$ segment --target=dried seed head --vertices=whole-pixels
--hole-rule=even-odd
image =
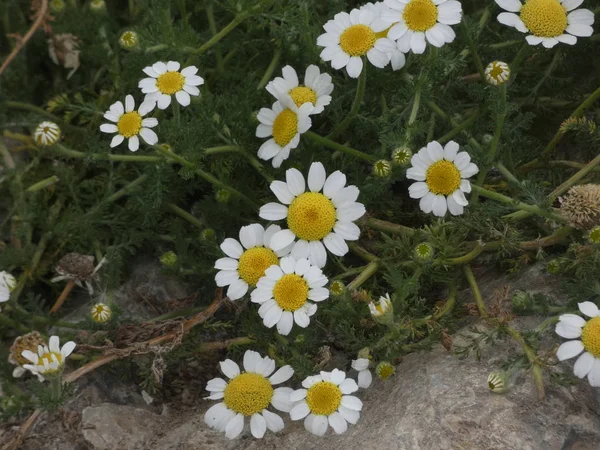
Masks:
[[[29,350],[37,354],[38,345],[46,345],[44,340],[37,331],[33,331],[24,335],[17,337],[10,349],[10,352],[8,360],[10,364],[21,366],[25,364],[30,364],[30,362],[21,355],[24,350]]]
[[[562,216],[566,218],[573,227],[585,230],[590,230],[596,226],[600,225],[600,185],[596,184],[587,184],[572,187],[565,196],[559,198],[561,204],[560,209]]]
[[[55,268],[56,272],[61,276],[67,279],[72,279],[76,281],[84,281],[93,277],[94,273],[94,257],[92,256],[75,253],[68,253],[59,262]]]
[[[69,75],[69,77],[80,67],[80,50],[78,50],[80,39],[75,35],[68,33],[64,33],[62,34],[57,34],[48,39],[48,48],[50,57],[55,64],[60,65],[67,69],[72,69]]]

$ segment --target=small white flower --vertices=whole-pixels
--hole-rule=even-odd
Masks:
[[[366,358],[361,358],[352,361],[351,365],[354,370],[358,371],[358,386],[364,389],[369,388],[372,383],[372,375],[369,369],[370,360]]]
[[[388,292],[386,295],[380,297],[378,302],[371,302],[368,304],[370,312],[373,317],[378,317],[382,316],[392,310],[393,310],[393,306]]]
[[[9,273],[5,271],[0,271],[0,303],[6,302],[10,299],[10,295],[16,286],[17,282],[14,276]]]
[[[358,422],[363,405],[361,400],[355,396],[350,395],[358,390],[358,385],[352,378],[346,378],[345,372],[335,369],[331,372],[321,371],[319,375],[309,376],[302,383],[303,388],[295,391],[290,395],[290,400],[296,403],[289,413],[292,421],[304,419],[304,425],[307,431],[319,436],[324,436],[329,426],[338,434],[344,433],[348,427],[348,423],[354,424]]]
[[[505,62],[499,61],[494,61],[489,63],[485,70],[485,78],[487,82],[493,85],[498,86],[503,84],[509,80],[511,74],[510,67]]]
[[[37,354],[29,350],[24,350],[21,355],[33,364],[24,364],[22,368],[29,370],[43,381],[43,375],[50,375],[55,374],[62,370],[64,366],[66,358],[72,353],[77,345],[72,341],[65,343],[61,349],[58,336],[51,336],[49,342],[49,346],[38,345],[38,350]]]
[[[386,28],[382,31],[375,34],[379,38],[383,37],[388,38],[388,32],[391,28],[391,25],[383,19],[383,14],[390,14],[390,8],[382,1],[374,3],[368,2],[360,8],[361,11],[365,9],[374,13],[376,18],[373,20],[379,23],[384,23]],[[387,53],[390,59],[392,68],[395,71],[399,70],[405,66],[406,60],[405,54],[398,49],[396,43],[396,50]]]
[[[197,96],[200,94],[198,86],[204,84],[204,79],[197,75],[198,69],[194,66],[189,66],[180,71],[180,62],[170,61],[166,63],[160,61],[150,66],[146,67],[142,70],[150,77],[142,79],[139,83],[138,86],[146,96],[144,101],[150,101],[157,102],[158,108],[162,110],[166,109],[171,103],[171,96],[175,95],[176,99],[181,106],[188,106],[191,101],[190,95]]]
[[[111,317],[112,313],[111,308],[107,305],[103,303],[96,303],[91,309],[91,316],[93,321],[99,323],[103,323],[108,321]]]
[[[464,194],[471,192],[471,183],[466,179],[476,174],[479,170],[466,152],[458,152],[460,146],[454,141],[448,142],[444,148],[436,141],[432,141],[411,158],[412,167],[407,170],[406,177],[418,181],[409,187],[409,194],[411,198],[420,199],[420,207],[423,212],[433,214],[442,218],[448,210],[453,215],[462,215],[468,202]]]
[[[282,367],[273,374],[276,367],[275,361],[268,357],[263,357],[257,352],[249,350],[244,353],[243,366],[245,372],[241,373],[240,368],[237,363],[229,359],[220,362],[221,372],[231,380],[227,381],[221,378],[215,378],[209,381],[206,388],[210,393],[209,400],[224,400],[208,409],[204,416],[204,421],[208,426],[221,432],[225,432],[226,438],[235,439],[243,430],[246,417],[250,416],[250,428],[252,435],[256,438],[262,438],[268,428],[272,432],[282,431],[284,427],[283,418],[267,409],[271,405],[280,411],[289,412],[293,405],[289,398],[293,390],[285,387],[273,388],[273,386],[284,382],[290,379],[295,371],[288,365]]]
[[[295,258],[308,258],[312,264],[321,268],[325,266],[327,259],[326,248],[335,256],[344,256],[349,250],[346,241],[356,241],[360,235],[360,228],[352,222],[363,216],[366,212],[363,204],[356,202],[360,190],[355,186],[346,186],[346,176],[338,170],[327,176],[323,164],[319,162],[311,164],[307,181],[297,169],[286,170],[286,181],[272,181],[270,188],[281,203],[269,203],[261,207],[259,214],[261,218],[271,221],[287,219],[288,228],[273,235],[272,246],[275,251],[294,243],[291,253]],[[305,193],[307,183],[310,191]]]
[[[557,324],[555,330],[558,335],[567,339],[572,339],[562,344],[557,351],[557,356],[560,361],[572,358],[581,354],[575,363],[574,368],[574,374],[580,378],[588,377],[590,385],[594,387],[600,387],[600,312],[598,307],[594,303],[588,301],[578,304],[580,312],[591,318],[587,321],[577,314],[565,314],[561,315]]]
[[[319,56],[325,61],[331,61],[333,69],[341,69],[345,67],[349,76],[356,79],[363,70],[363,56],[367,57],[371,64],[379,68],[384,68],[390,61],[390,55],[399,50],[394,42],[384,35],[378,35],[388,28],[389,24],[380,19],[378,15],[368,9],[361,10],[353,9],[350,14],[343,12],[337,14],[323,26],[326,32],[317,38],[317,45],[325,48]]]
[[[55,123],[48,121],[44,121],[39,124],[36,128],[34,132],[34,139],[37,145],[44,146],[50,146],[56,143],[60,139],[61,131],[59,126]]]
[[[258,281],[257,288],[251,295],[251,302],[261,304],[258,312],[265,326],[270,328],[276,325],[279,333],[283,335],[288,335],[295,323],[302,328],[306,328],[310,323],[310,317],[316,313],[317,305],[311,302],[320,302],[329,298],[329,290],[324,287],[328,282],[327,278],[318,267],[312,266],[308,260],[304,258],[296,259],[292,256],[288,256],[281,259],[278,265],[272,266],[265,271],[265,276]]]
[[[136,112],[134,99],[131,95],[127,95],[125,101],[125,108],[121,101],[116,101],[104,115],[104,118],[115,123],[109,124],[101,124],[100,131],[107,133],[117,133],[113,138],[110,144],[111,148],[120,145],[127,137],[129,150],[135,153],[139,148],[139,136],[141,136],[147,144],[152,145],[158,143],[158,138],[155,132],[150,129],[158,125],[158,120],[155,118],[147,118],[143,119],[143,117],[154,109],[155,103],[151,101],[144,101]]]
[[[582,4],[584,0],[527,0],[524,5],[518,0],[495,0],[500,7],[509,12],[504,12],[498,15],[497,19],[500,23],[514,28],[523,33],[530,33],[525,38],[530,45],[537,45],[541,43],[545,48],[551,48],[560,42],[571,45],[577,43],[577,37],[587,37],[593,34],[594,13],[587,9],[575,9]]]
[[[264,276],[266,269],[279,263],[279,257],[287,255],[290,251],[291,246],[275,251],[271,248],[272,238],[275,233],[282,229],[276,225],[271,225],[265,230],[261,224],[251,224],[241,228],[239,234],[239,240],[228,238],[224,240],[220,248],[228,256],[217,260],[214,267],[219,270],[215,278],[217,286],[221,287],[228,286],[227,297],[231,300],[236,300],[244,296],[250,287],[255,288],[260,278]]]
[[[282,73],[283,77],[277,77],[266,85],[266,90],[279,100],[289,95],[299,109],[304,103],[311,103],[313,108],[310,114],[318,114],[323,112],[325,106],[329,105],[331,101],[331,94],[334,87],[331,76],[325,73],[321,74],[319,68],[315,65],[310,65],[306,70],[304,78],[304,85],[300,85],[297,73],[294,68],[288,65],[282,69]]]
[[[462,10],[461,3],[455,0],[385,0],[385,4],[389,7],[389,12],[382,13],[382,19],[395,25],[388,31],[388,37],[397,41],[398,50],[405,53],[409,51],[418,54],[424,53],[427,42],[436,47],[442,47],[445,43],[450,43],[456,38],[455,31],[449,26],[459,24],[462,18]]]
[[[260,121],[256,131],[256,137],[262,138],[273,137],[262,144],[257,153],[259,158],[265,160],[272,160],[272,164],[274,168],[279,168],[284,160],[288,159],[290,152],[298,146],[300,141],[300,135],[309,130],[312,124],[311,118],[309,117],[313,110],[313,103],[305,103],[298,107],[292,98],[288,95],[282,94],[280,100],[276,102],[272,105],[272,109],[266,108],[261,108],[256,118]]]

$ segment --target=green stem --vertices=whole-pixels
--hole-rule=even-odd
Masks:
[[[4,162],[5,167],[9,169],[14,169],[16,166],[13,158],[10,152],[4,144],[4,143],[3,139],[0,139],[0,154],[3,156]]]
[[[368,64],[363,64],[363,68],[359,77],[358,82],[357,88],[352,106],[349,113],[344,119],[327,137],[330,139],[334,139],[338,136],[347,128],[358,113],[364,96],[366,86],[367,76],[367,68]],[[363,60],[364,63],[364,57]]]
[[[520,40],[514,40],[506,41],[489,45],[488,48],[496,50],[496,49],[500,49],[516,45],[522,43],[522,39],[518,39]]]
[[[480,111],[478,110],[469,117],[469,118],[456,126],[452,130],[436,140],[442,144],[448,142],[458,134],[468,128],[475,122],[479,115]]]
[[[72,126],[67,124],[60,118],[50,113],[43,109],[33,105],[27,103],[14,101],[5,101],[4,104],[7,108],[21,110],[34,113],[39,115],[59,124],[71,129],[79,129],[79,127]]]
[[[497,162],[495,165],[496,167],[500,172],[508,181],[513,183],[516,185],[520,185],[520,181],[500,162]]]
[[[490,317],[488,312],[482,297],[477,283],[471,268],[468,264],[463,267],[463,271],[471,289],[478,309],[481,317],[486,318]]]
[[[410,236],[414,234],[416,230],[412,228],[405,226],[386,221],[373,218],[369,218],[366,222],[366,226],[379,231],[388,232],[393,234],[397,234],[405,236]]]
[[[532,366],[532,374],[536,388],[539,400],[543,400],[545,396],[545,392],[541,368],[536,355],[532,349],[526,342],[520,332],[510,327],[506,326],[504,329],[522,348],[528,360]]]
[[[216,23],[214,15],[214,10],[212,2],[206,8],[206,12],[207,18],[209,25],[209,29],[214,37],[218,32],[217,31]],[[217,64],[217,70],[220,74],[224,72],[224,66],[222,53],[220,48],[216,48],[215,52]]]
[[[233,20],[216,34],[208,41],[200,47],[194,52],[197,55],[201,55],[219,42],[245,20],[250,16],[250,11],[244,11],[235,16]]]
[[[203,151],[207,155],[216,155],[224,153],[236,153],[240,154],[245,157],[260,175],[270,184],[274,179],[271,175],[268,174],[263,164],[241,147],[232,145],[227,145],[229,146],[224,146],[208,148]]]
[[[467,40],[467,43],[472,54],[474,59],[475,65],[480,76],[482,82],[485,81],[485,77],[484,68],[476,47],[472,37],[464,20],[462,20],[460,25],[463,32]]]
[[[34,192],[42,190],[59,182],[59,177],[54,175],[50,177],[36,183],[31,186],[24,191],[26,192]]]
[[[458,127],[461,125],[453,119],[446,113],[436,104],[433,101],[429,100],[425,102],[427,106],[430,109],[441,118],[445,120],[450,123],[454,127]],[[468,138],[468,141],[470,145],[477,149],[477,150],[482,151],[482,146],[473,138],[471,136],[464,128],[462,131]]]
[[[127,162],[149,162],[154,163],[164,161],[164,158],[153,156],[131,155],[98,154],[89,154],[68,148],[61,144],[58,143],[49,148],[60,154],[68,157],[80,159],[89,158],[96,160],[103,160]]]
[[[105,204],[109,203],[113,203],[118,200],[128,195],[139,187],[139,185],[143,184],[149,176],[144,174],[140,176],[136,179],[125,186],[101,202]]]
[[[200,220],[191,214],[176,205],[172,203],[167,203],[166,206],[172,211],[179,216],[193,225],[201,229],[205,228],[204,222]]]
[[[375,156],[369,155],[353,148],[342,145],[335,142],[325,137],[323,137],[311,131],[307,131],[302,135],[326,147],[339,151],[343,152],[347,154],[366,161],[370,162],[374,162],[378,159]]]
[[[352,292],[356,290],[378,271],[380,267],[380,262],[378,259],[369,263],[359,276],[352,281],[347,287],[348,291]]]
[[[520,49],[511,64],[509,65],[511,70],[511,82],[514,80],[522,62],[529,51],[530,46],[526,41]]]
[[[351,243],[349,246],[350,250],[365,261],[370,262],[377,261],[378,257],[372,254],[365,249],[356,244]]]
[[[484,251],[485,244],[477,242],[475,247],[468,253],[460,257],[450,259],[450,265],[463,265],[468,263],[475,259],[480,254]]]
[[[276,68],[278,63],[281,56],[282,50],[280,46],[277,46],[273,57],[271,61],[259,83],[256,90],[262,90],[267,84],[270,81],[274,71]]]
[[[175,99],[173,99],[172,104],[173,113],[173,117],[175,124],[179,127],[180,127],[181,121],[181,115],[179,102]]]
[[[51,379],[51,398],[56,402],[60,400],[62,395],[62,379],[60,374],[54,374]]]
[[[522,105],[527,102],[530,98],[534,98],[539,90],[550,76],[554,70],[560,58],[561,54],[560,50],[556,50],[554,56],[549,65],[545,71],[543,76],[530,93],[525,98],[520,101],[521,106]]]

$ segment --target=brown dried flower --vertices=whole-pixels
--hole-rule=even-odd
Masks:
[[[82,287],[82,283],[85,283],[90,294],[94,292],[90,281],[97,280],[97,272],[105,261],[104,259],[94,268],[94,257],[92,256],[75,253],[68,253],[60,260],[55,269],[59,276],[52,279],[51,282],[56,282],[64,280],[73,280],[78,286]]]
[[[33,331],[24,335],[17,337],[11,347],[8,359],[9,363],[18,366],[14,369],[13,374],[14,377],[20,377],[26,370],[21,367],[22,365],[32,363],[22,356],[22,352],[25,350],[29,350],[37,354],[38,345],[46,345],[45,341],[37,331]]]
[[[48,44],[49,54],[52,60],[55,64],[60,65],[67,69],[72,69],[67,76],[67,79],[71,77],[75,71],[80,67],[80,50],[77,50],[79,43],[79,38],[73,34],[67,33],[52,35],[48,40]]]
[[[596,226],[600,225],[600,185],[596,184],[586,184],[572,187],[565,196],[559,198],[560,204],[560,211],[563,217],[565,217],[573,227],[584,230],[590,230]]]

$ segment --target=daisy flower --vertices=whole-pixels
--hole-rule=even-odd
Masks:
[[[529,33],[525,38],[530,45],[542,44],[545,48],[551,48],[560,42],[571,45],[577,43],[577,37],[584,37],[591,36],[593,32],[594,13],[587,9],[575,9],[582,4],[583,0],[528,0],[523,4],[518,0],[495,0],[500,7],[509,12],[504,12],[498,15],[497,19],[500,23],[514,28],[523,33]]]
[[[37,354],[30,350],[24,350],[21,355],[32,364],[24,364],[23,368],[28,370],[39,377],[42,382],[44,375],[48,376],[55,375],[64,368],[66,358],[72,353],[77,345],[72,341],[65,343],[61,348],[59,344],[59,336],[51,336],[49,342],[49,346],[42,345],[38,345]]]
[[[436,141],[432,141],[411,158],[412,167],[407,170],[406,177],[418,181],[409,187],[409,194],[411,198],[420,199],[420,209],[427,214],[431,212],[438,217],[443,217],[449,209],[451,215],[461,215],[468,204],[464,194],[471,192],[471,186],[468,178],[478,173],[479,169],[471,160],[467,152],[458,152],[459,146],[455,141],[449,141],[444,148]]]
[[[310,65],[306,70],[304,78],[304,85],[300,85],[297,73],[294,68],[288,65],[282,69],[282,73],[283,77],[277,77],[266,85],[266,90],[279,100],[289,95],[299,109],[304,103],[311,103],[313,107],[311,114],[318,114],[322,112],[325,106],[329,105],[331,101],[331,93],[334,87],[331,76],[325,73],[321,74],[319,68],[315,65]]]
[[[49,146],[55,144],[60,139],[61,131],[59,126],[55,123],[48,121],[42,121],[36,128],[34,132],[34,139],[37,145],[44,146]]]
[[[104,323],[111,319],[112,313],[111,308],[107,305],[103,303],[96,303],[91,309],[91,317],[94,322],[99,323]]]
[[[272,160],[272,164],[274,168],[279,168],[284,160],[288,158],[291,150],[296,148],[300,141],[300,135],[309,130],[312,124],[310,117],[309,117],[313,110],[313,105],[311,102],[305,103],[298,107],[292,98],[288,94],[283,94],[280,100],[276,102],[272,105],[272,109],[262,107],[257,116],[260,123],[257,128],[256,133],[256,137],[262,138],[273,137],[262,144],[258,151],[258,158],[265,160]]]
[[[445,44],[453,41],[456,36],[450,25],[460,24],[462,17],[461,3],[455,0],[385,0],[385,4],[389,7],[389,11],[382,14],[382,18],[390,23],[394,24],[387,34],[389,38],[397,41],[398,50],[405,53],[409,51],[418,54],[424,53],[427,42],[436,47],[441,47]]]
[[[366,9],[374,13],[375,17],[374,22],[383,23],[386,28],[382,31],[376,33],[376,38],[388,38],[388,32],[392,26],[391,24],[383,19],[383,13],[390,13],[390,10],[383,1],[373,3],[369,2],[360,8],[361,11]],[[391,63],[392,69],[395,71],[399,70],[405,66],[406,61],[405,54],[398,49],[395,43],[396,49],[393,51],[388,53]]]
[[[205,423],[210,427],[224,433],[228,439],[235,439],[243,430],[245,421],[244,417],[250,416],[250,428],[252,435],[256,438],[262,438],[267,430],[278,432],[284,429],[284,423],[281,417],[267,409],[271,405],[282,412],[289,412],[293,405],[289,398],[293,390],[285,387],[273,388],[273,386],[284,382],[290,379],[295,371],[288,365],[282,367],[274,373],[276,366],[274,360],[268,357],[262,357],[258,352],[247,350],[243,358],[243,367],[245,371],[241,373],[239,365],[230,359],[220,362],[221,371],[230,381],[219,378],[215,378],[209,381],[206,388],[211,394],[207,399],[223,401],[209,408],[204,416]]]
[[[509,65],[507,63],[500,61],[494,61],[489,63],[485,69],[485,78],[488,83],[497,86],[504,84],[505,82],[509,80],[511,73]]]
[[[577,314],[565,314],[561,315],[555,329],[556,333],[560,336],[571,340],[564,343],[557,349],[557,356],[560,361],[572,358],[581,354],[575,363],[574,368],[574,374],[581,379],[587,376],[591,386],[596,387],[600,387],[600,312],[598,307],[594,303],[588,301],[578,304],[580,312],[591,318],[587,321]]]
[[[360,399],[354,396],[350,395],[358,390],[358,385],[352,378],[346,378],[345,372],[335,369],[331,372],[321,371],[319,375],[307,377],[302,384],[303,388],[293,392],[290,397],[290,401],[297,402],[290,412],[290,420],[299,420],[304,418],[304,425],[307,431],[319,436],[325,435],[328,425],[332,427],[335,433],[341,434],[347,431],[348,423],[357,424],[363,404]]]
[[[279,265],[272,266],[265,271],[265,276],[258,281],[257,288],[251,295],[251,302],[261,304],[258,312],[265,326],[270,328],[276,325],[279,333],[287,336],[295,323],[302,328],[306,328],[310,322],[310,317],[316,313],[317,305],[311,302],[320,302],[329,298],[329,290],[324,287],[328,282],[327,278],[318,267],[312,266],[308,260],[304,258],[296,259],[292,256],[288,256],[281,259]]]
[[[365,206],[356,201],[360,192],[356,186],[346,186],[346,176],[338,170],[327,176],[323,164],[318,161],[311,165],[308,175],[308,184],[309,192],[305,192],[306,188],[306,180],[297,169],[287,169],[286,174],[286,182],[278,181],[271,182],[270,189],[281,203],[269,203],[260,208],[259,216],[266,220],[287,220],[288,229],[280,231],[273,236],[272,245],[275,251],[294,243],[291,253],[295,258],[308,258],[311,264],[321,268],[325,266],[327,259],[325,247],[334,255],[343,256],[349,251],[346,241],[353,241],[359,239],[360,229],[352,222],[365,215]]]
[[[117,133],[113,138],[110,144],[111,148],[120,145],[127,137],[129,150],[135,153],[139,148],[139,136],[141,136],[148,145],[153,145],[158,142],[158,138],[155,132],[150,129],[156,126],[159,121],[155,118],[149,118],[143,119],[143,117],[154,109],[155,104],[150,101],[144,101],[136,112],[133,96],[127,95],[125,101],[125,108],[121,101],[116,101],[104,115],[104,118],[114,123],[100,125],[100,131],[107,133]]]
[[[351,367],[358,372],[358,386],[364,389],[369,388],[372,383],[372,375],[369,369],[370,362],[368,358],[360,358],[351,362]]]
[[[230,300],[236,300],[244,296],[250,288],[256,287],[258,282],[265,274],[266,269],[279,263],[279,257],[287,255],[291,249],[291,245],[275,251],[272,247],[272,239],[274,234],[282,229],[276,225],[271,225],[265,230],[261,224],[251,224],[241,228],[239,234],[239,241],[232,238],[225,239],[219,248],[228,256],[217,260],[214,267],[219,270],[215,277],[216,284],[220,287],[228,286],[227,295]]]
[[[16,286],[17,283],[15,277],[9,273],[5,271],[0,271],[0,303],[6,302],[10,299],[10,295]]]
[[[197,75],[198,69],[194,66],[189,66],[180,71],[180,62],[170,61],[166,63],[158,61],[151,66],[147,66],[142,70],[150,77],[142,79],[139,83],[138,86],[146,96],[144,101],[151,101],[156,102],[159,109],[164,110],[171,104],[171,96],[175,95],[177,102],[183,106],[188,106],[191,100],[190,95],[197,96],[200,94],[198,86],[204,84],[204,79]]]
[[[356,79],[363,70],[363,61],[362,57],[366,55],[367,59],[376,67],[383,68],[390,62],[390,54],[398,50],[396,46],[387,36],[379,37],[378,33],[383,32],[389,25],[379,19],[377,14],[367,9],[362,10],[354,9],[349,13],[342,12],[337,14],[323,26],[326,32],[317,38],[317,45],[325,48],[319,56],[325,61],[331,61],[333,69],[341,69],[345,67],[349,76]]]

